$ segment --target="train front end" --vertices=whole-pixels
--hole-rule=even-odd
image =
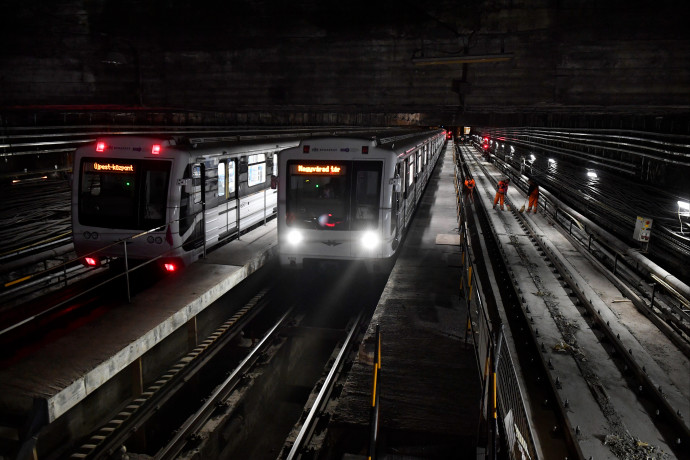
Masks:
[[[86,265],[99,266],[103,260],[112,257],[126,257],[130,259],[148,260],[169,253],[175,245],[172,239],[175,233],[168,223],[175,220],[170,214],[174,212],[175,197],[170,195],[180,187],[171,187],[171,178],[180,173],[175,171],[176,161],[175,150],[167,140],[135,137],[110,137],[76,150],[74,161],[72,196],[72,221],[74,246],[77,254]]]
[[[299,269],[314,267],[321,269],[336,269],[353,262],[363,263],[369,270],[376,271],[376,265],[393,254],[392,239],[390,235],[391,195],[386,186],[393,173],[391,153],[377,149],[375,141],[366,139],[323,138],[305,140],[297,147],[282,151],[279,155],[280,166],[278,216],[278,228],[279,250],[281,265],[286,268]]]

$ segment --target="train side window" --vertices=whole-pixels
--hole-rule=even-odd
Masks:
[[[265,183],[266,179],[266,154],[256,154],[248,156],[248,170],[247,183],[248,187],[259,185]]]
[[[229,160],[227,164],[227,191],[228,197],[232,196],[235,192],[236,185],[236,173],[235,160]]]
[[[227,198],[226,188],[227,178],[226,173],[227,165],[225,161],[218,163],[218,191],[217,195],[220,197],[224,197]]]
[[[414,157],[408,157],[407,162],[408,187],[412,187],[415,177]]]
[[[200,165],[196,164],[192,166],[192,180],[193,188],[192,192],[193,196],[193,203],[201,203],[201,169]]]

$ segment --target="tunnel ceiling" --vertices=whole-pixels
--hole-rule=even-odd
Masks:
[[[237,120],[261,119],[278,123],[304,123],[312,121],[364,124],[386,120],[393,123],[504,126],[531,125],[615,126],[644,129],[653,120],[672,120],[676,130],[687,133],[690,108],[690,30],[685,23],[685,2],[552,0],[366,1],[313,1],[67,0],[48,2],[36,0],[4,0],[0,17],[0,57],[1,105],[6,109],[30,106],[113,106],[215,111],[237,114]]]

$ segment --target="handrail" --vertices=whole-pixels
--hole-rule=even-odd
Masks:
[[[511,412],[514,423],[518,424],[525,436],[523,448],[530,452],[532,458],[538,458],[531,425],[527,416],[523,400],[513,397],[521,394],[513,357],[504,338],[503,323],[499,320],[491,318],[489,306],[482,297],[483,288],[475,267],[472,244],[469,235],[467,210],[468,201],[461,191],[464,180],[464,173],[459,166],[459,162],[454,150],[456,200],[459,226],[461,258],[460,296],[465,299],[468,311],[465,343],[468,343],[468,335],[472,334],[472,343],[475,349],[475,356],[482,380],[482,397],[480,403],[480,410],[484,417],[485,428],[491,437],[487,442],[486,458],[494,460],[498,457],[497,435],[499,431],[498,426],[505,422],[498,414],[500,400],[502,410]]]
[[[379,376],[379,372],[381,368],[381,345],[380,326],[377,324],[375,328],[375,346],[373,368],[373,376],[372,395],[370,411],[370,440],[368,450],[368,460],[373,460],[377,458],[377,447],[380,409],[379,398],[379,389],[380,383]]]

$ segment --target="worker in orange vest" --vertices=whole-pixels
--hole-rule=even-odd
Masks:
[[[495,210],[496,204],[500,202],[500,209],[504,211],[504,203],[505,195],[507,192],[510,180],[511,179],[507,178],[498,183],[497,190],[494,201],[493,208]]]
[[[538,207],[539,186],[533,179],[529,179],[528,184],[529,184],[528,193],[528,206],[527,213],[534,207],[534,213],[537,213]]]
[[[471,201],[473,202],[473,190],[476,184],[474,179],[470,177],[467,177],[464,182],[466,195],[469,196]]]

